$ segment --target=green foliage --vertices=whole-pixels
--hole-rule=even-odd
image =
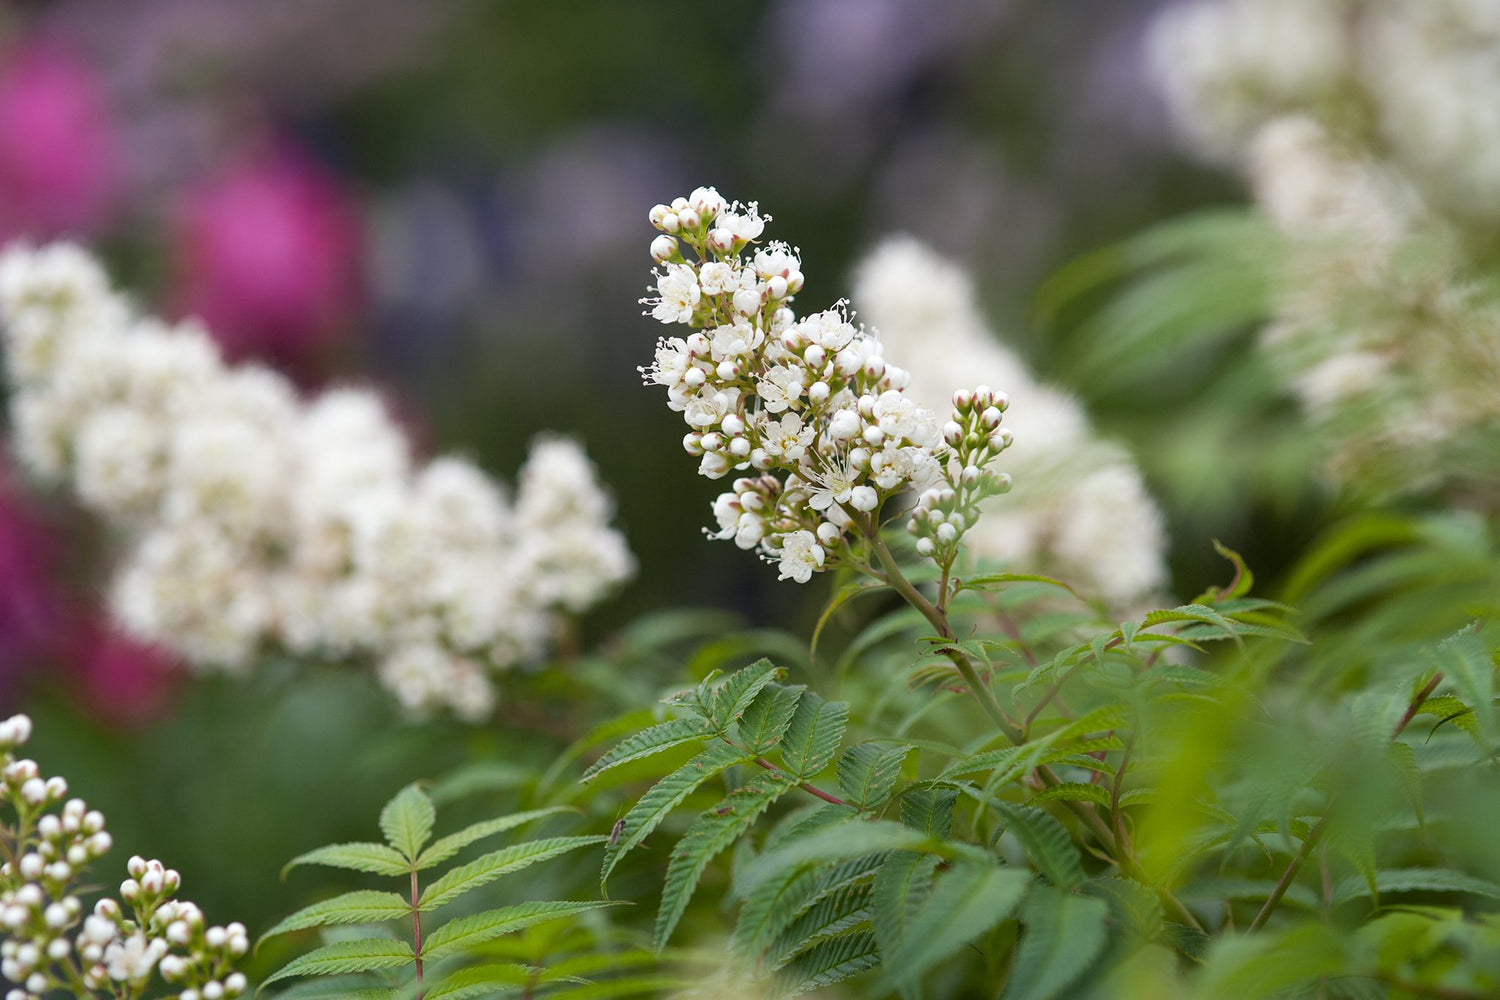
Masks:
[[[544,808],[481,821],[431,843],[437,812],[428,794],[416,783],[401,790],[382,810],[378,821],[387,843],[333,845],[302,854],[287,867],[315,864],[398,878],[400,891],[355,890],[312,904],[281,920],[261,940],[308,929],[361,925],[371,936],[334,940],[288,962],[265,980],[265,985],[297,977],[320,977],[332,996],[398,997],[423,989],[427,997],[456,998],[487,995],[507,985],[519,988],[536,981],[540,971],[522,966],[477,965],[485,947],[502,938],[542,924],[559,923],[611,904],[601,901],[541,901],[517,903],[452,917],[435,925],[422,919],[500,878],[576,850],[605,842],[604,836],[555,836],[508,845],[449,869],[422,888],[421,873],[444,863],[478,842],[560,812],[559,808]],[[286,997],[301,997],[323,988],[314,981],[281,994]],[[403,929],[413,932],[411,943],[393,935]]]

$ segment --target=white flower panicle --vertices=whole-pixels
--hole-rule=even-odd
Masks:
[[[87,252],[63,243],[36,250],[16,246],[0,253],[0,321],[7,353],[16,453],[35,476],[69,485],[83,504],[117,529],[123,549],[110,591],[112,613],[129,632],[170,649],[199,670],[245,671],[266,651],[366,660],[405,707],[420,711],[444,709],[477,721],[494,708],[493,672],[540,656],[563,614],[583,611],[634,571],[624,539],[608,524],[614,510],[588,459],[572,440],[544,437],[535,444],[515,502],[472,463],[452,456],[417,464],[404,434],[375,393],[338,387],[305,402],[283,376],[256,365],[226,366],[206,332],[190,323],[169,327],[134,314]]]
[[[1262,340],[1329,446],[1325,470],[1334,481],[1381,493],[1495,478],[1494,436],[1500,429],[1500,311],[1486,256],[1500,210],[1500,5],[1490,0],[1197,0],[1165,11],[1153,31],[1159,76],[1180,124],[1198,146],[1246,169],[1261,210],[1288,239],[1273,320]]]
[[[76,996],[139,996],[158,977],[179,1000],[214,1000],[239,996],[249,987],[245,976],[233,967],[250,949],[244,925],[208,926],[197,905],[173,898],[181,885],[180,874],[156,861],[132,856],[117,899],[101,898],[87,915],[77,893],[88,866],[110,850],[112,843],[103,815],[76,798],[67,799],[67,783],[61,776],[42,780],[36,762],[14,755],[31,735],[31,719],[21,714],[0,723],[0,835],[10,852],[0,869],[0,977],[14,987],[4,994],[5,1000],[37,1000],[62,990]]]
[[[1018,484],[1002,503],[984,503],[982,522],[966,536],[965,547],[976,556],[1005,563],[1020,571],[1056,573],[1119,610],[1130,610],[1157,597],[1167,581],[1163,520],[1129,454],[1120,446],[1097,438],[1077,402],[1037,381],[1020,358],[994,336],[981,314],[972,280],[964,270],[915,239],[903,236],[887,239],[855,267],[854,300],[894,353],[910,360],[911,381],[906,394],[927,405],[939,404],[955,379],[979,376],[1007,386],[1014,406],[1006,417],[1016,441],[1006,458]]]
[[[689,196],[651,209],[650,220],[661,232],[650,248],[657,263],[655,295],[642,300],[650,315],[667,325],[685,324],[695,332],[659,339],[654,363],[641,369],[646,382],[666,387],[669,405],[691,428],[682,443],[704,476],[719,480],[733,471],[747,472],[714,502],[715,538],[729,540],[778,564],[781,578],[806,583],[815,572],[845,563],[864,565],[864,541],[873,537],[885,501],[904,490],[919,494],[919,506],[910,523],[921,554],[951,566],[959,537],[972,525],[980,498],[1009,489],[1009,478],[987,467],[1010,442],[1010,432],[1000,426],[1006,396],[984,388],[955,397],[953,418],[946,426],[904,393],[910,373],[886,360],[879,340],[854,322],[844,304],[798,319],[791,303],[804,284],[798,251],[782,242],[755,246],[767,220],[754,204],[728,203],[714,188],[698,188]]]

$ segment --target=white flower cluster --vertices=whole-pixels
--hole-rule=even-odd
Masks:
[[[967,536],[966,545],[973,554],[1007,564],[1020,572],[1054,572],[1120,611],[1132,610],[1156,597],[1167,582],[1163,520],[1130,457],[1122,447],[1096,437],[1079,405],[1061,392],[1038,383],[1021,359],[994,336],[982,317],[971,277],[963,269],[911,237],[894,237],[881,244],[855,268],[854,301],[892,350],[910,361],[911,383],[906,392],[922,403],[941,401],[953,380],[978,376],[1008,386],[1014,408],[1008,419],[1017,441],[1006,457],[1018,484],[1003,504],[986,503],[982,522]]]
[[[652,242],[651,253],[659,265],[654,297],[642,300],[661,323],[686,325],[696,332],[658,340],[655,363],[641,369],[646,381],[667,387],[669,404],[692,428],[682,442],[703,475],[717,480],[733,470],[750,471],[713,503],[719,537],[779,564],[780,577],[806,583],[814,572],[861,558],[861,540],[876,530],[883,503],[899,491],[912,490],[920,495],[919,515],[910,522],[921,553],[949,566],[960,535],[971,526],[977,498],[1009,488],[1009,477],[989,471],[988,465],[1010,442],[1009,431],[999,427],[1006,402],[1003,393],[959,393],[953,420],[945,426],[904,393],[910,374],[885,360],[879,341],[855,323],[842,305],[798,319],[790,306],[804,282],[798,251],[780,241],[752,250],[766,223],[755,205],[728,204],[714,188],[698,188],[690,196],[652,209],[649,219],[663,233]]]
[[[1491,0],[1193,0],[1166,9],[1153,26],[1150,55],[1176,121],[1201,150],[1218,158],[1237,161],[1263,125],[1286,114],[1308,113],[1339,134],[1372,145],[1407,172],[1429,198],[1455,214],[1500,219],[1500,59],[1500,7]]]
[[[250,950],[246,929],[240,923],[208,927],[197,905],[172,898],[180,886],[180,875],[157,861],[133,857],[127,864],[130,877],[120,885],[120,901],[103,897],[86,917],[75,887],[87,867],[113,846],[103,815],[76,798],[64,801],[68,784],[60,776],[42,780],[36,763],[12,753],[30,738],[31,719],[20,714],[0,723],[0,806],[8,807],[13,823],[0,818],[0,842],[6,846],[6,861],[0,865],[0,977],[17,987],[6,992],[4,1000],[37,1000],[61,990],[76,996],[140,996],[156,972],[180,1000],[219,1000],[244,994],[248,985],[245,975],[234,970],[235,961]]]
[[[1436,486],[1445,480],[1495,481],[1493,436],[1500,427],[1500,306],[1484,260],[1500,210],[1500,8],[1491,0],[1199,0],[1167,10],[1155,26],[1154,47],[1161,81],[1183,127],[1202,146],[1246,168],[1261,209],[1286,237],[1289,252],[1279,277],[1275,319],[1263,340],[1330,446],[1325,471],[1336,481],[1379,492]]]
[[[621,536],[609,526],[613,506],[576,443],[542,438],[523,469],[515,503],[474,464],[451,456],[417,464],[404,434],[375,393],[353,388],[333,389],[305,402],[285,378],[261,366],[226,366],[206,332],[189,322],[170,327],[134,314],[86,251],[62,243],[36,250],[16,246],[0,254],[0,319],[7,353],[16,452],[34,475],[70,485],[82,503],[116,529],[124,547],[110,595],[113,614],[131,633],[171,649],[197,668],[245,671],[264,651],[374,660],[379,678],[412,710],[447,708],[470,720],[487,716],[495,699],[490,673],[537,655],[556,628],[559,611],[581,611],[633,572],[633,560]]]

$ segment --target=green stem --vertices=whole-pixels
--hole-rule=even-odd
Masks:
[[[422,932],[420,919],[418,873],[414,867],[410,874],[410,887],[414,942],[414,949],[417,992],[417,1000],[422,1000],[423,996],[422,984],[423,980],[422,939]]]

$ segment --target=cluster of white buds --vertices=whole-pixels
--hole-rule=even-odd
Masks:
[[[719,479],[733,470],[754,470],[715,501],[716,538],[729,539],[779,565],[781,578],[806,582],[814,572],[851,559],[861,539],[876,530],[884,503],[899,492],[949,488],[956,494],[1004,487],[1004,478],[986,473],[985,466],[1010,439],[997,431],[1000,406],[954,413],[955,425],[980,420],[993,409],[996,424],[986,431],[983,450],[971,441],[964,452],[945,442],[937,419],[903,393],[910,374],[884,359],[878,339],[854,322],[844,304],[798,319],[790,305],[804,283],[798,250],[778,241],[750,252],[766,223],[755,205],[730,204],[712,188],[699,188],[687,197],[651,209],[650,220],[663,233],[651,245],[657,263],[655,295],[642,300],[657,321],[693,327],[693,334],[659,339],[654,364],[641,368],[646,381],[667,387],[669,405],[691,428],[682,443],[705,477]]]
[[[534,445],[514,501],[474,463],[452,456],[416,463],[405,433],[373,391],[337,387],[305,401],[286,378],[263,367],[225,365],[208,333],[190,322],[170,327],[134,314],[89,253],[62,243],[37,250],[14,246],[0,254],[0,327],[6,348],[16,454],[43,481],[63,482],[122,539],[110,610],[127,632],[171,650],[196,669],[244,671],[267,652],[374,663],[378,678],[411,710],[449,709],[465,719],[484,719],[494,707],[494,672],[538,657],[561,625],[560,614],[581,612],[633,572],[634,561],[621,535],[610,526],[614,505],[576,442],[543,436]]]
[[[59,991],[80,997],[100,995],[139,997],[157,972],[180,1000],[215,1000],[243,995],[249,983],[233,964],[250,950],[247,932],[241,923],[210,928],[197,905],[173,898],[181,883],[180,874],[156,861],[133,856],[126,866],[130,876],[120,886],[119,899],[101,898],[87,917],[76,891],[85,869],[113,846],[102,814],[75,797],[53,811],[68,792],[62,777],[41,781],[35,761],[15,758],[11,751],[25,743],[31,732],[30,718],[20,714],[0,723],[0,807],[8,807],[10,817],[0,817],[0,840],[8,854],[0,869],[0,977],[15,987],[3,993],[5,1000],[36,1000]]]
[[[919,554],[935,558],[942,564],[950,564],[956,556],[958,540],[980,514],[980,503],[987,497],[1008,491],[1011,484],[1009,475],[988,470],[988,463],[1013,442],[1011,431],[1001,425],[1002,416],[1010,403],[1005,393],[981,385],[972,391],[958,390],[953,396],[954,418],[943,427],[943,437],[960,471],[953,484],[926,490],[920,496],[908,524],[908,530],[917,537],[916,549]]]

